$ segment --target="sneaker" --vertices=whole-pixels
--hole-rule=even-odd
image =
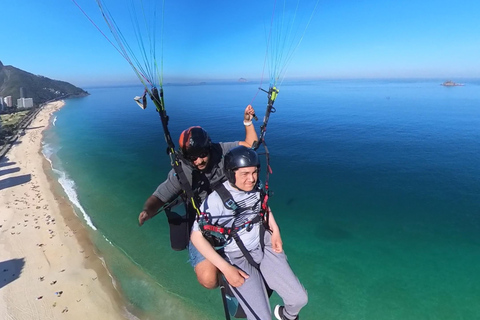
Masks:
[[[281,320],[290,320],[284,316],[284,306],[276,305],[274,310],[274,314],[276,318],[276,319]],[[294,320],[298,320],[300,318],[297,316]]]

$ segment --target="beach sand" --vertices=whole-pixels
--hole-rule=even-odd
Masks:
[[[94,247],[88,237],[87,231],[74,212],[68,201],[53,191],[58,187],[58,183],[49,179],[46,173],[52,168],[41,152],[42,133],[48,126],[51,115],[65,104],[62,100],[45,105],[0,163],[0,319],[128,319],[125,304],[120,294],[115,288],[108,272],[101,259],[95,254]]]

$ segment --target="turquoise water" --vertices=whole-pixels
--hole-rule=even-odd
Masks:
[[[480,82],[466,79],[464,87],[443,87],[440,80],[386,80],[328,81],[284,83],[275,104],[277,112],[271,116],[266,137],[272,160],[271,189],[274,193],[270,203],[281,229],[285,249],[290,263],[309,293],[309,303],[301,313],[303,319],[480,319],[479,232],[480,228]],[[132,97],[143,94],[141,87],[89,88],[90,96],[71,100],[53,117],[55,125],[46,133],[44,152],[51,160],[65,192],[76,206],[79,216],[89,225],[94,241],[123,292],[142,319],[224,319],[219,290],[205,290],[197,283],[186,252],[175,252],[170,249],[166,218],[160,215],[138,228],[137,217],[145,200],[163,180],[170,167],[160,122],[152,104],[144,111],[135,105]],[[184,128],[201,124],[216,142],[243,139],[242,113],[257,91],[257,84],[211,84],[200,86],[164,86],[171,133],[175,139]],[[259,118],[263,118],[266,96],[260,92],[253,104]],[[272,305],[280,300],[274,295]]]

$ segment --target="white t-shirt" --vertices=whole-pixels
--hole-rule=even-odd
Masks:
[[[237,215],[234,211],[226,208],[219,194],[215,191],[208,195],[199,210],[208,214],[212,217],[208,224],[219,226],[230,227],[234,226],[239,227],[252,220],[257,216],[260,211],[261,206],[260,199],[260,193],[257,188],[250,192],[241,191],[235,188],[227,181],[222,183],[231,194],[238,207],[242,209],[241,213]],[[237,232],[247,250],[252,250],[259,245],[260,237],[259,231],[261,221],[259,221],[250,228],[243,228]],[[228,245],[224,247],[224,252],[228,252],[241,251],[233,239]],[[197,231],[201,231],[197,221],[193,224],[193,230]]]

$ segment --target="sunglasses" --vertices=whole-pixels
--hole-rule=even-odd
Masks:
[[[203,152],[197,155],[189,155],[186,157],[189,161],[193,162],[197,160],[199,158],[204,158],[208,156],[209,154],[208,150]]]

